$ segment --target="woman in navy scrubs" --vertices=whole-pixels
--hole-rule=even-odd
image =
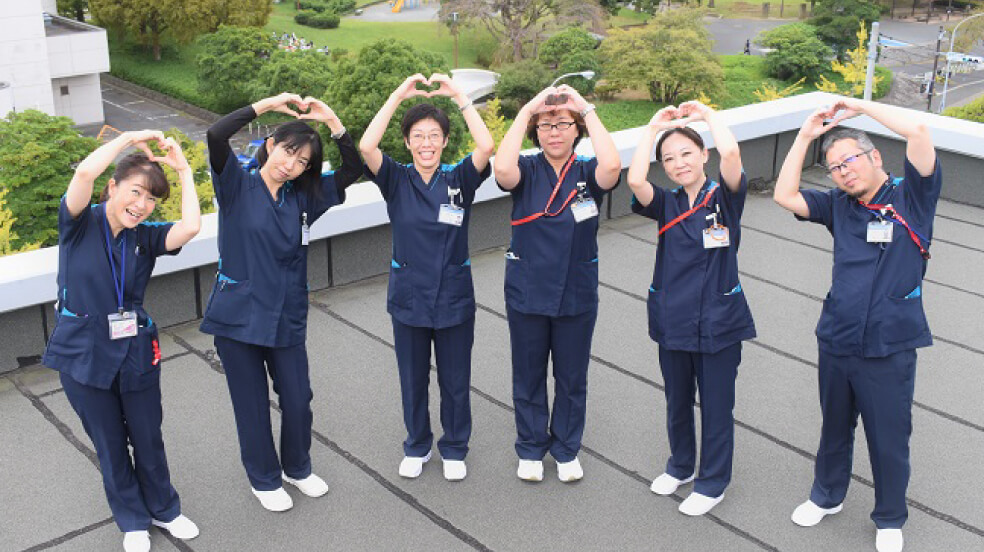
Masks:
[[[344,189],[361,175],[361,163],[353,142],[332,110],[320,100],[284,93],[236,110],[212,125],[207,136],[213,183],[219,206],[219,271],[200,330],[213,336],[226,376],[235,415],[242,459],[254,494],[266,510],[285,511],[294,505],[283,487],[282,480],[296,486],[307,496],[318,497],[328,492],[327,484],[311,471],[310,450],[313,415],[310,406],[312,398],[305,343],[307,318],[307,248],[310,226],[331,207],[344,201]],[[272,110],[306,120],[314,120],[328,125],[342,155],[343,165],[337,173],[322,174],[322,142],[317,132],[302,120],[282,124],[265,142],[258,154],[259,169],[250,175],[239,165],[228,139],[255,117]],[[279,458],[272,436],[267,373],[278,396],[281,413],[281,445]]]
[[[407,78],[391,95],[372,121],[359,143],[371,179],[378,185],[386,203],[393,233],[393,257],[391,263],[387,308],[392,317],[405,423],[408,433],[398,474],[415,479],[430,458],[433,439],[428,408],[428,392],[432,343],[435,351],[441,399],[440,413],[444,434],[438,442],[445,479],[455,481],[466,478],[465,458],[471,431],[469,390],[476,309],[467,240],[471,208],[477,188],[490,176],[489,160],[494,150],[494,140],[470,100],[444,74],[434,74],[428,79],[419,74]],[[414,163],[401,166],[377,147],[400,102],[418,96],[447,96],[457,103],[476,145],[475,151],[455,165],[441,165],[441,156],[448,142],[449,119],[443,111],[427,103],[416,104],[405,113],[400,130]],[[416,88],[417,84],[439,86],[430,92]]]
[[[654,275],[648,298],[649,336],[659,344],[659,360],[665,387],[668,432],[671,455],[664,473],[654,480],[650,490],[659,495],[671,495],[682,484],[695,480],[694,491],[678,506],[682,514],[703,515],[721,501],[732,474],[735,385],[743,340],[755,338],[754,324],[738,278],[737,253],[740,242],[740,220],[748,188],[736,139],[711,108],[694,101],[664,108],[655,114],[635,153],[626,178],[633,192],[632,211],[660,222],[660,226]],[[685,124],[696,121],[706,122],[720,157],[720,181],[707,178],[704,168],[709,155],[699,134]],[[647,181],[655,138],[659,136],[654,157],[662,164],[668,178],[680,187],[668,191]],[[694,402],[699,389],[701,406],[701,445],[699,470],[695,474],[696,448]]]
[[[513,377],[513,397],[518,437],[515,446],[519,459],[517,477],[529,481],[542,481],[544,456],[549,451],[557,462],[558,478],[565,482],[580,480],[584,476],[578,457],[585,421],[588,362],[598,304],[598,214],[605,194],[617,185],[622,164],[612,139],[594,110],[595,106],[586,102],[572,87],[546,88],[521,109],[497,151],[493,170],[499,187],[512,193],[512,240],[506,255],[505,294],[512,351]],[[547,362],[552,356],[555,393],[551,417],[547,399]],[[577,155],[573,150],[587,132],[597,158]],[[519,155],[524,135],[543,151],[534,155]]]
[[[119,529],[124,532],[124,551],[143,552],[150,550],[149,527],[156,524],[179,539],[196,538],[199,528],[181,513],[180,499],[171,483],[162,437],[161,360],[157,327],[143,307],[145,291],[158,255],[174,254],[200,230],[200,211],[192,172],[178,144],[159,131],[126,132],[93,152],[79,165],[60,205],[57,321],[44,355],[43,364],[59,371],[63,389],[95,447],[109,505]],[[176,223],[145,223],[159,202],[168,198],[170,187],[159,162],[177,171],[182,189],[182,220]],[[124,150],[132,145],[144,151],[122,158],[102,193],[99,205],[90,205],[94,182]],[[147,144],[154,142],[166,152],[163,157],[154,157]]]

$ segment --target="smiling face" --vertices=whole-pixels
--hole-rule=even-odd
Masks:
[[[565,160],[571,156],[575,143],[579,136],[579,131],[574,114],[567,110],[543,113],[538,116],[535,123],[536,137],[540,147],[548,159],[557,161]]]
[[[261,170],[261,175],[265,175],[271,180],[279,184],[296,179],[310,166],[312,155],[312,149],[311,144],[291,145],[286,142],[276,142],[272,137],[267,139],[265,145],[268,156]]]
[[[830,177],[842,191],[855,198],[870,197],[878,188],[887,177],[883,170],[879,151],[876,149],[864,150],[854,138],[845,138],[833,142],[826,151],[825,161],[828,168]]]
[[[112,180],[107,184],[109,197],[106,203],[106,216],[112,228],[117,231],[123,228],[132,229],[149,217],[156,207],[158,199],[150,192],[146,177],[140,173],[125,178],[119,182]]]
[[[447,145],[448,139],[438,122],[431,118],[425,118],[418,121],[411,126],[405,138],[405,145],[411,153],[415,167],[421,172],[432,172],[440,165],[442,152]]]
[[[706,179],[704,171],[704,165],[708,159],[708,152],[684,134],[680,133],[675,133],[666,137],[661,145],[660,160],[667,175],[673,182],[686,188],[695,185],[701,185]]]

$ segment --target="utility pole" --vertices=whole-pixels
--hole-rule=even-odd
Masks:
[[[451,15],[452,19],[451,30],[454,38],[453,49],[453,62],[454,68],[458,68],[459,64],[459,59],[458,52],[459,54],[458,43],[458,13],[453,11]]]
[[[870,42],[868,49],[866,73],[865,86],[863,96],[863,100],[871,100],[873,84],[873,78],[877,56],[877,52],[879,40],[879,22],[872,22]]]
[[[944,27],[940,25],[938,38],[936,46],[936,52],[934,58],[934,63],[930,81],[927,90],[928,99],[927,104],[927,111],[932,112],[932,103],[936,79],[936,74],[938,66],[941,44],[943,38],[945,33]]]

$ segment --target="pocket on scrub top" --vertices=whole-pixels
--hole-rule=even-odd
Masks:
[[[61,358],[77,360],[87,359],[91,355],[94,336],[92,332],[92,323],[90,318],[86,316],[78,316],[64,313],[59,316],[55,327],[47,345],[47,354]]]
[[[241,326],[248,323],[251,312],[251,291],[250,280],[242,281],[222,280],[217,282],[213,289],[205,314],[205,318],[213,322],[229,326]]]
[[[510,302],[525,303],[527,292],[529,285],[529,262],[525,259],[513,256],[511,257],[507,254],[506,260],[504,289],[507,303]]]

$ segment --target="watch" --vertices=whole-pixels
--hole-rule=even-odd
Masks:
[[[338,140],[343,137],[347,130],[344,126],[340,131],[336,133],[333,133],[329,136],[334,140]]]
[[[582,118],[582,119],[592,112],[595,111],[596,107],[595,104],[589,103],[584,109],[579,112],[579,114]]]

